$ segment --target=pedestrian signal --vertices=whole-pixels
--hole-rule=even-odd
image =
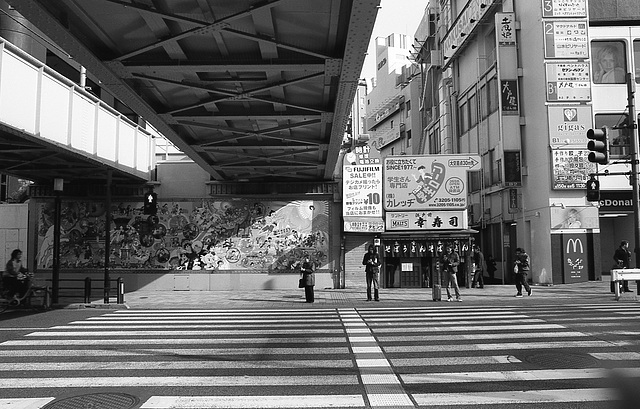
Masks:
[[[600,188],[599,181],[595,179],[591,179],[586,182],[587,192],[587,201],[594,202],[598,202],[600,199]]]
[[[150,192],[145,195],[143,205],[143,213],[146,215],[156,215],[157,211],[157,194],[152,192]]]

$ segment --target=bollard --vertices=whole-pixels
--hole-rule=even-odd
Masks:
[[[124,304],[124,283],[122,277],[117,278],[117,304]]]
[[[84,303],[88,305],[91,301],[91,280],[90,276],[85,278],[84,291]]]

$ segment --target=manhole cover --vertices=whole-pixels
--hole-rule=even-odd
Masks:
[[[525,361],[543,368],[588,368],[597,366],[598,360],[588,355],[563,352],[546,352],[544,353],[539,353],[528,355],[525,359]]]
[[[44,406],[43,409],[131,409],[139,403],[139,399],[131,395],[119,393],[96,393],[77,396],[54,401]]]

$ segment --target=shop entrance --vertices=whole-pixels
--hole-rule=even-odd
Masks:
[[[430,279],[430,258],[424,257],[410,257],[406,258],[394,257],[389,257],[385,259],[385,271],[384,284],[386,288],[416,288],[429,287]]]

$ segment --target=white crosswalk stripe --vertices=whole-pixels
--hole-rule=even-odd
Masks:
[[[140,403],[142,409],[181,408],[401,408],[451,406],[488,408],[498,404],[608,402],[619,398],[619,392],[608,383],[612,368],[632,379],[640,379],[640,350],[639,329],[625,329],[623,321],[640,314],[640,306],[631,303],[624,306],[593,304],[568,308],[547,306],[525,310],[505,307],[462,308],[440,307],[408,308],[357,308],[295,310],[177,310],[116,311],[46,329],[36,329],[22,337],[0,342],[0,409],[37,409],[56,401],[55,396],[83,395],[90,391],[150,389],[155,392]]]

